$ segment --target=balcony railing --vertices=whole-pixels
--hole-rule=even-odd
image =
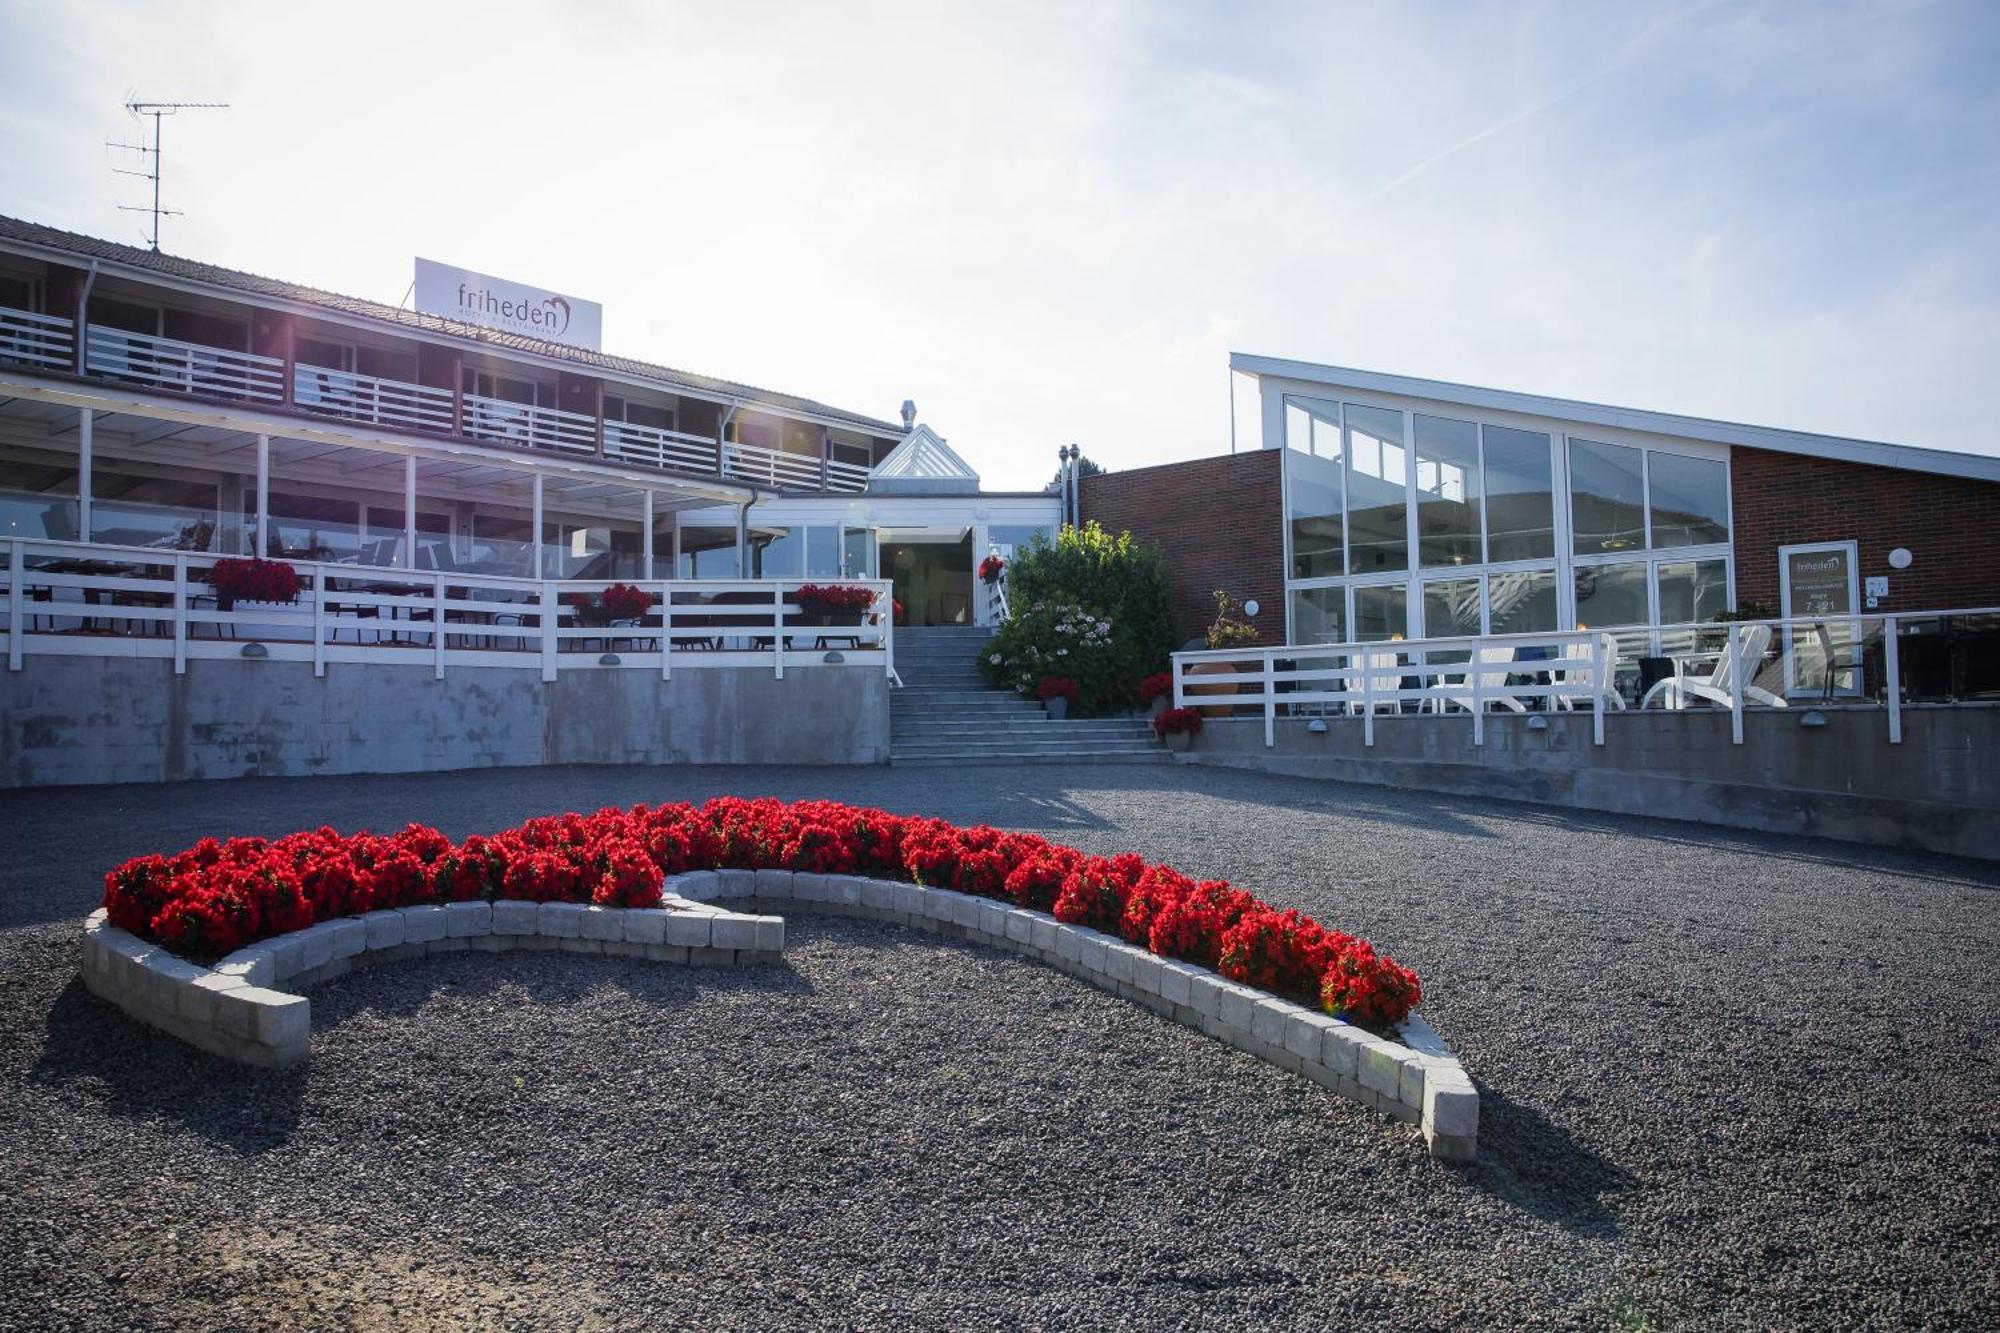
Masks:
[[[387,426],[450,434],[454,431],[453,393],[448,389],[378,378],[344,371],[300,364],[293,367],[293,403],[304,410]]]
[[[0,307],[0,360],[8,361],[66,371],[74,365],[74,338],[72,321],[58,317]]]
[[[724,443],[723,448],[723,475],[728,478],[779,489],[820,490],[853,493],[865,490],[871,474],[869,469],[828,459],[824,463],[818,458],[736,443]]]
[[[877,580],[843,580],[870,590],[874,604],[864,612],[820,614],[796,602],[803,580],[623,580],[650,595],[653,604],[641,614],[616,619],[596,609],[606,581],[541,580],[308,561],[289,562],[300,576],[301,592],[292,604],[239,601],[225,609],[206,580],[215,553],[0,537],[0,629],[10,670],[20,671],[27,656],[78,655],[170,659],[179,675],[190,659],[260,658],[312,663],[318,676],[332,663],[427,667],[440,680],[451,666],[507,667],[538,671],[545,681],[569,670],[650,670],[667,680],[678,670],[766,666],[777,676],[840,665],[873,667],[894,678],[891,583]]]
[[[284,361],[278,358],[217,348],[93,325],[87,328],[87,369],[92,373],[167,391],[263,402],[281,402],[284,396]]]
[[[416,430],[573,454],[597,454],[600,428],[596,416],[472,394],[463,395],[457,421],[451,390],[297,363],[290,368],[291,405],[309,413],[397,429]],[[91,325],[85,329],[85,372],[154,390],[271,404],[285,402],[286,362],[279,358]],[[626,422],[602,421],[603,456],[622,462],[788,490],[858,493],[866,490],[873,472],[866,466],[735,443],[719,444],[710,438]],[[65,371],[74,364],[74,324],[59,317],[0,307],[0,361]]]
[[[530,405],[468,393],[463,397],[464,413],[463,433],[470,438],[496,440],[531,447],[575,453],[596,453],[597,441],[597,420],[594,416],[548,407]]]
[[[604,450],[607,457],[668,470],[718,475],[716,441],[709,438],[627,422],[605,420],[604,425]]]

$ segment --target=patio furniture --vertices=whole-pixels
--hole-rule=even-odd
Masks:
[[[1725,647],[1706,676],[1697,674],[1685,666],[1686,654],[1675,657],[1683,671],[1652,686],[1641,701],[1641,708],[1651,707],[1657,699],[1667,709],[1682,710],[1691,699],[1729,708],[1736,684],[1739,659],[1746,676],[1740,687],[1744,700],[1780,708],[1788,706],[1783,698],[1751,684],[1757,664],[1762,662],[1772,640],[1772,628],[1767,625],[1752,625],[1743,632],[1739,652],[1733,654]]]
[[[1446,675],[1438,686],[1440,710],[1453,705],[1470,712],[1474,710],[1473,672],[1480,677],[1479,702],[1488,708],[1497,707],[1519,714],[1529,712],[1528,701],[1512,693],[1508,687],[1514,675],[1508,669],[1517,661],[1515,650],[1507,646],[1484,646],[1477,649],[1474,658],[1456,676]]]
[[[1555,708],[1566,710],[1578,708],[1607,706],[1621,712],[1626,702],[1616,689],[1615,669],[1619,654],[1615,636],[1607,633],[1583,642],[1575,642],[1565,645],[1562,653],[1549,661],[1555,690],[1552,696]],[[1601,679],[1591,680],[1596,668],[1594,655],[1601,644],[1604,667]]]
[[[1845,661],[1836,660],[1838,654],[1825,621],[1816,621],[1812,629],[1821,656],[1823,680],[1821,696],[1822,702],[1831,702],[1837,687],[1858,691],[1861,677],[1860,662],[1851,657]]]

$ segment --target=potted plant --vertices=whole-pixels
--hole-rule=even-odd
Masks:
[[[1140,681],[1137,692],[1140,704],[1156,717],[1171,705],[1173,696],[1173,675],[1169,672],[1160,672],[1145,677]]]
[[[214,590],[218,611],[231,611],[238,600],[284,603],[295,602],[301,586],[297,571],[287,562],[254,558],[228,558],[216,561],[208,572],[207,581]]]
[[[1211,650],[1236,649],[1256,644],[1260,635],[1255,627],[1236,617],[1241,607],[1226,591],[1218,590],[1214,594],[1217,606],[1216,618],[1205,632],[1205,646]],[[1188,677],[1233,675],[1238,670],[1234,663],[1223,661],[1200,661],[1186,667],[1184,673]],[[1209,696],[1237,694],[1238,686],[1233,682],[1184,687],[1187,694]],[[1229,717],[1233,711],[1233,703],[1201,705],[1201,714],[1210,717]]]
[[[1076,681],[1066,677],[1048,676],[1041,679],[1037,688],[1037,694],[1050,718],[1060,720],[1065,718],[1069,708],[1080,696],[1080,687]]]
[[[875,594],[867,588],[854,585],[826,585],[806,584],[800,586],[791,597],[800,609],[797,615],[790,623],[809,626],[861,625],[863,616],[873,604]]]
[[[1153,719],[1153,727],[1157,736],[1165,743],[1168,749],[1178,753],[1185,752],[1190,748],[1193,737],[1202,730],[1203,720],[1200,712],[1190,706],[1166,709]]]
[[[980,564],[977,571],[980,579],[988,585],[997,584],[1005,568],[1005,561],[998,554],[990,554]]]
[[[578,619],[587,625],[607,625],[622,621],[638,621],[650,611],[654,604],[653,594],[632,585],[614,583],[599,593],[577,592],[565,595],[565,601],[576,611]]]

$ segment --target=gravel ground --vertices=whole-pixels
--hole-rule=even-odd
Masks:
[[[1696,827],[1197,768],[1022,770],[591,769],[0,794],[0,1328],[1180,1327],[1995,1327],[2000,1321],[1996,1250],[2000,867]],[[433,821],[458,836],[564,808],[729,792],[837,798],[1034,830],[1098,851],[1135,849],[1366,933],[1422,974],[1430,1018],[1464,1057],[1485,1095],[1481,1162],[1467,1169],[1431,1163],[1415,1133],[1174,1025],[1015,957],[864,923],[796,918],[784,967],[701,971],[559,956],[452,956],[349,976],[315,990],[313,1059],[283,1075],[242,1070],[146,1034],[75,983],[76,927],[109,863],[204,834]]]

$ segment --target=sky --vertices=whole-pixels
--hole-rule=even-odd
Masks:
[[[1983,0],[1756,3],[1118,3],[543,3],[57,4],[0,0],[0,212],[137,244],[145,189],[105,141],[137,139],[127,99],[227,101],[167,122],[165,250],[396,304],[420,255],[602,302],[605,350],[795,393],[892,420],[904,398],[998,489],[1040,486],[1068,441],[1113,469],[1223,453],[1232,447],[1231,350],[1945,449],[2000,453],[1986,389],[2000,361],[2000,5]],[[1237,387],[1238,446],[1255,445],[1248,388]]]

